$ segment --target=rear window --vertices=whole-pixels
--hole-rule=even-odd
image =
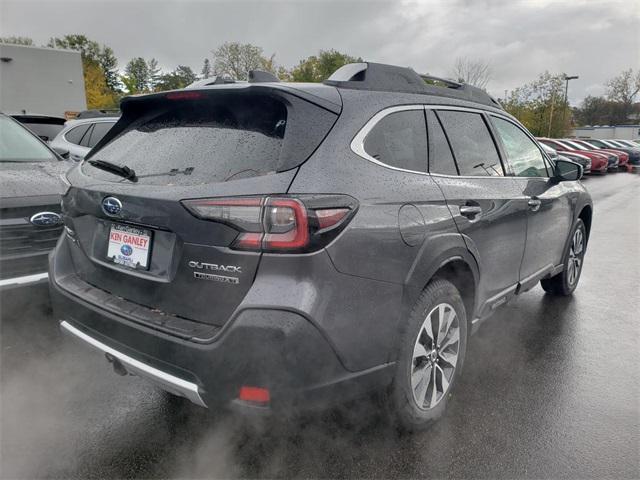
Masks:
[[[63,125],[52,124],[46,123],[36,123],[22,122],[24,126],[25,126],[43,140],[48,141],[53,140],[56,136],[62,129]]]
[[[379,121],[367,135],[364,142],[364,149],[368,155],[385,164],[393,167],[420,172],[427,172],[427,150],[425,122],[423,110],[410,110],[391,113]]]
[[[80,146],[82,140],[85,135],[91,124],[82,125],[72,128],[68,132],[64,134],[65,139],[69,142]]]
[[[116,122],[99,122],[95,123],[90,135],[87,145],[89,148],[93,148],[106,134],[113,126]]]
[[[89,157],[127,166],[135,170],[140,183],[161,185],[172,184],[184,185],[220,182],[269,174],[289,169],[303,162],[315,149],[335,121],[335,115],[312,105],[293,97],[286,102],[274,96],[251,94],[219,94],[206,100],[166,101],[156,104],[151,112],[144,112],[144,120],[137,119],[121,134]],[[119,182],[119,177],[95,168],[85,162],[83,169],[92,176]]]

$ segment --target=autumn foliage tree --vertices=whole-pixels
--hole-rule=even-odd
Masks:
[[[571,128],[571,112],[564,97],[564,74],[554,75],[546,72],[539,75],[538,79],[521,87],[514,89],[503,103],[505,110],[517,118],[536,136],[564,137]]]

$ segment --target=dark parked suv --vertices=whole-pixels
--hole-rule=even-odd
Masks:
[[[468,337],[498,306],[538,284],[551,294],[570,295],[578,283],[592,220],[591,199],[580,182],[581,166],[560,159],[552,166],[530,134],[483,91],[453,82],[428,83],[411,69],[368,63],[342,66],[325,84],[282,83],[262,72],[251,72],[249,82],[223,84],[127,98],[122,103],[122,118],[88,156],[67,174],[71,186],[63,197],[64,233],[49,261],[53,304],[63,330],[104,352],[118,373],[138,374],[202,406],[283,412],[348,400],[372,392],[381,392],[395,418],[406,428],[421,428],[442,414],[463,364]]]

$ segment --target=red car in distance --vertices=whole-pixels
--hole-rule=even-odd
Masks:
[[[558,151],[559,153],[564,152],[575,153],[584,155],[590,158],[592,162],[591,167],[591,173],[597,172],[603,174],[607,173],[609,166],[609,155],[571,146],[568,145],[555,139],[543,138],[537,138],[538,142],[542,143]]]
[[[562,141],[572,144],[576,144],[580,146],[585,148],[590,151],[603,152],[609,153],[617,156],[619,160],[618,163],[618,168],[621,169],[628,170],[629,162],[629,154],[621,150],[618,150],[614,148],[604,148],[594,145],[589,142],[584,140],[574,139],[566,139]]]

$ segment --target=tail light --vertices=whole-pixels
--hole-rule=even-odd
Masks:
[[[321,248],[330,242],[346,225],[356,209],[357,203],[353,198],[345,195],[304,195],[294,197],[284,196],[262,197],[235,197],[187,200],[181,203],[195,216],[202,219],[226,224],[238,230],[239,234],[231,245],[232,249],[255,251],[291,253],[309,252]]]

